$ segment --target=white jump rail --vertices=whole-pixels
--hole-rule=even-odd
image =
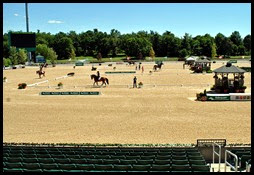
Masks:
[[[213,165],[215,162],[215,155],[217,155],[219,159],[219,166],[218,164],[219,168],[218,166],[218,172],[220,172],[221,157],[221,145],[217,144],[218,143],[213,142]],[[218,146],[219,148],[219,152],[216,152],[215,150],[215,146]]]
[[[67,78],[69,76],[65,75],[67,76],[56,77],[55,80],[62,79],[63,78]]]
[[[226,172],[226,166],[228,165],[234,170],[235,170],[236,173],[238,169],[238,159],[237,155],[233,153],[230,151],[226,150],[225,153],[225,163],[224,172]],[[227,154],[228,154],[232,155],[235,159],[235,167],[228,162],[227,161]]]
[[[40,84],[48,82],[48,80],[44,80],[46,81],[43,81],[32,84],[26,85],[29,87],[36,86]]]

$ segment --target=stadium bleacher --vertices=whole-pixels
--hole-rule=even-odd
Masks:
[[[210,172],[209,167],[200,153],[197,148],[142,148],[110,148],[70,147],[38,147],[4,146],[3,151],[3,171],[6,172],[197,172],[195,171]]]
[[[107,147],[54,147],[32,146],[3,146],[3,172],[211,172],[211,162],[208,162],[197,147],[190,147],[180,148],[174,147],[146,147]],[[245,148],[230,148],[230,151],[238,157],[238,171],[246,171],[247,164],[251,165],[251,150],[250,146]],[[228,162],[234,166],[234,157],[229,155],[228,156]]]

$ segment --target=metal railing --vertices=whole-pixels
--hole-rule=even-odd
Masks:
[[[218,144],[214,142],[213,145],[213,165],[215,160],[215,155],[217,155],[219,159],[219,163],[218,172],[220,172],[221,157],[221,145]],[[219,150],[219,152],[216,152],[215,150],[215,146],[218,146]]]
[[[234,170],[235,170],[236,173],[238,169],[238,159],[237,155],[227,150],[225,152],[225,165],[224,169],[226,173],[226,166],[228,165]],[[227,161],[227,154],[229,154],[235,158],[235,167],[228,162]]]
[[[247,161],[246,164],[246,172],[250,172],[251,167],[251,163],[250,165]]]

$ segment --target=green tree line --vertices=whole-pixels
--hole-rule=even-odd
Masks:
[[[143,59],[147,56],[166,57],[184,57],[190,55],[196,55],[198,56],[203,55],[209,57],[214,57],[217,55],[227,55],[231,56],[246,55],[251,55],[251,35],[248,35],[242,38],[239,32],[235,31],[228,37],[220,33],[219,33],[214,37],[208,34],[202,35],[198,35],[194,37],[187,33],[183,37],[179,38],[169,31],[165,31],[161,36],[158,32],[150,31],[151,32],[144,31],[140,31],[136,33],[126,34],[121,34],[118,30],[112,29],[109,34],[96,29],[85,31],[77,34],[74,30],[67,33],[60,32],[56,34],[47,33],[38,31],[36,34],[37,54],[40,53],[48,59],[55,57],[59,60],[68,59],[72,59],[78,56],[92,56],[96,58],[114,57],[121,53],[139,59]],[[11,52],[8,46],[8,35],[6,32],[3,36],[3,56],[6,58],[10,58],[10,54]]]

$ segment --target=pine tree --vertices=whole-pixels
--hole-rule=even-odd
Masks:
[[[149,55],[153,60],[155,56],[155,53],[153,49],[153,47],[151,47]]]
[[[217,55],[216,51],[216,47],[215,43],[212,44],[211,53],[211,58],[215,58],[216,54]]]
[[[28,57],[26,51],[24,49],[20,49],[18,52],[17,56],[18,54],[17,59],[18,57],[18,64],[25,64],[25,62],[26,62]]]
[[[10,56],[11,64],[13,65],[17,65],[18,63],[18,55],[16,49],[16,47],[12,47],[11,45],[10,50]]]

